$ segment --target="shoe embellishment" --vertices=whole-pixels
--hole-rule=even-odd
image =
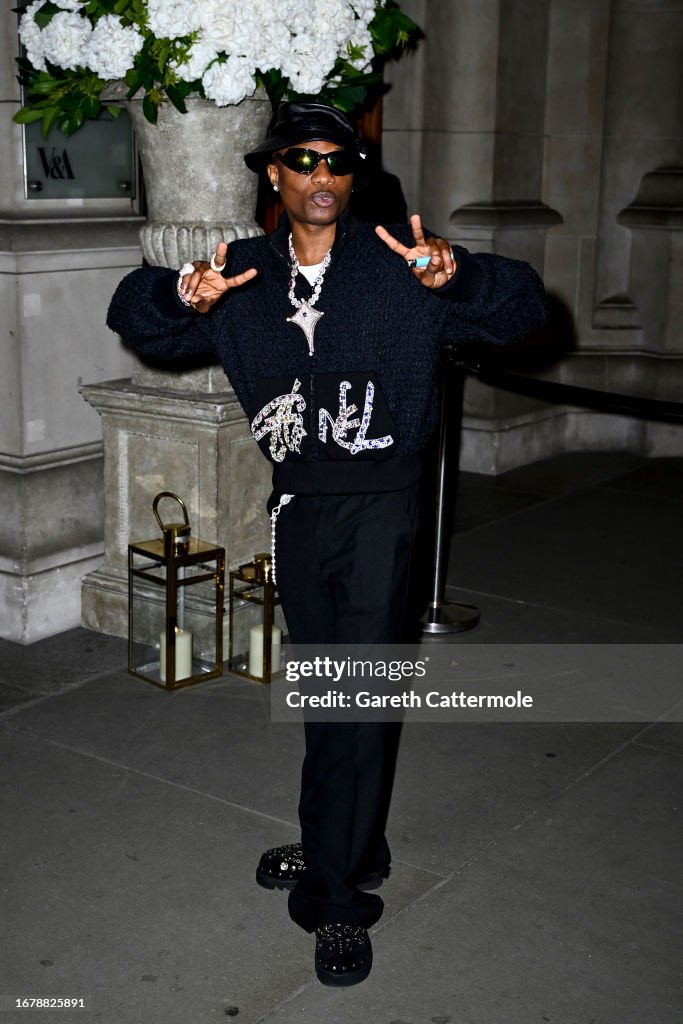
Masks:
[[[262,854],[256,873],[256,882],[266,889],[292,889],[306,869],[301,842],[270,848]],[[370,891],[379,888],[390,873],[390,866],[370,871],[357,881],[356,886],[363,891]]]
[[[257,883],[266,889],[292,889],[305,869],[301,842],[268,849],[261,857],[256,874]]]
[[[367,930],[360,926],[344,923],[320,925],[316,930],[316,940],[315,963],[317,977],[323,984],[338,986],[357,984],[369,975],[372,964],[372,949]]]

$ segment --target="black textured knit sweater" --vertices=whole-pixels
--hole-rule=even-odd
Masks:
[[[183,306],[176,294],[177,271],[153,267],[133,271],[120,283],[110,306],[107,322],[139,355],[175,361],[191,355],[214,354],[223,367],[251,423],[253,435],[274,466],[274,490],[296,494],[377,492],[405,487],[420,476],[419,453],[433,429],[436,414],[434,384],[440,342],[488,341],[499,344],[522,338],[546,318],[542,281],[528,264],[489,254],[472,254],[455,245],[456,274],[445,287],[433,291],[422,286],[401,257],[389,250],[368,224],[361,224],[346,212],[339,221],[332,256],[315,309],[324,313],[315,330],[315,353],[311,356],[302,328],[286,319],[295,313],[289,298],[288,223],[286,217],[271,236],[239,240],[229,245],[227,274],[233,275],[255,266],[258,276],[240,288],[230,290],[205,316]],[[409,226],[401,225],[388,229],[406,245],[413,245]],[[308,299],[312,289],[301,273],[296,281],[296,296]]]

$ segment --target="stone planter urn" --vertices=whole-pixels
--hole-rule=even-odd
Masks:
[[[84,578],[82,592],[82,620],[86,627],[125,637],[128,626],[127,550],[129,542],[155,536],[157,530],[152,513],[154,494],[167,489],[184,497],[195,534],[226,548],[227,565],[243,563],[269,545],[269,521],[264,508],[270,488],[270,468],[250,436],[248,423],[221,366],[177,372],[139,363],[132,378],[84,386],[80,393],[103,417],[105,491],[104,564]],[[263,140],[272,111],[264,93],[228,108],[199,99],[187,99],[188,113],[182,116],[169,102],[161,106],[155,126],[144,119],[141,101],[129,104],[142,161],[149,220],[141,231],[142,254],[150,264],[176,268],[188,261],[209,258],[218,243],[262,233],[254,219],[258,179],[244,164],[243,155]]]
[[[220,107],[198,97],[186,99],[187,114],[180,114],[169,101],[161,105],[156,125],[144,118],[141,100],[128,101],[127,107],[132,118],[143,168],[149,220],[140,233],[144,258],[151,264],[176,268],[190,260],[209,258],[218,242],[262,233],[254,221],[258,178],[244,164],[243,155],[264,139],[271,112],[270,104],[263,92],[234,106]]]

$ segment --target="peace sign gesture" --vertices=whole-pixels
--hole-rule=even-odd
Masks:
[[[429,257],[429,262],[425,267],[413,266],[413,272],[423,286],[432,289],[438,289],[447,283],[455,273],[456,265],[450,244],[444,239],[435,237],[425,238],[419,214],[413,214],[410,219],[415,245],[410,249],[395,238],[382,226],[378,225],[375,230],[380,239],[393,251],[407,261]]]
[[[242,285],[257,276],[257,270],[252,268],[232,277],[223,277],[222,271],[225,266],[228,246],[225,242],[220,242],[211,261],[193,261],[194,271],[183,275],[180,280],[177,293],[199,313],[206,313],[221,296],[231,289]]]

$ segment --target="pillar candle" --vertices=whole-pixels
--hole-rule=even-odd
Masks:
[[[175,643],[175,682],[192,676],[192,631],[176,628]],[[160,680],[166,683],[166,632],[162,631],[160,635]]]
[[[250,629],[249,652],[249,674],[257,678],[263,678],[263,654],[264,632],[263,624],[257,624]],[[271,651],[271,674],[274,674],[280,670],[281,654],[281,642],[282,630],[274,624],[272,628]]]

